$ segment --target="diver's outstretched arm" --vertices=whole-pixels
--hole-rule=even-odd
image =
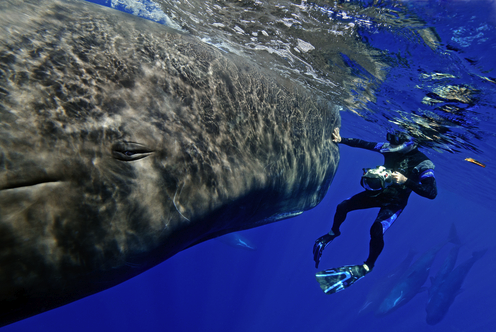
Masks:
[[[353,147],[363,148],[364,149],[372,151],[379,152],[385,143],[383,142],[370,142],[359,139],[353,138],[341,138],[341,139],[340,143]]]

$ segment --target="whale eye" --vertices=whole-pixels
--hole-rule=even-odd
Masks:
[[[148,148],[144,145],[139,143],[125,141],[121,141],[113,144],[112,149],[112,156],[116,159],[124,161],[132,161],[141,159],[146,157],[155,151]]]

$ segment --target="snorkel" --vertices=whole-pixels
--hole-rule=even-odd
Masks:
[[[398,145],[393,148],[390,147],[392,146],[388,143],[384,144],[383,148],[379,151],[382,153],[388,153],[399,152],[405,154],[411,151],[416,148],[416,146],[415,142],[411,141],[403,143],[402,145]]]

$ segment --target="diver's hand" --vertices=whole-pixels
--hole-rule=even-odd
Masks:
[[[338,126],[337,128],[335,128],[333,133],[332,134],[332,138],[333,142],[338,143],[342,142],[341,141],[340,130]]]
[[[323,251],[327,245],[331,243],[332,241],[337,235],[335,235],[325,234],[317,239],[314,245],[313,250],[314,259],[315,263],[315,267],[318,268],[318,267]]]
[[[398,172],[393,172],[391,176],[394,182],[400,185],[404,184],[408,179],[402,174]]]

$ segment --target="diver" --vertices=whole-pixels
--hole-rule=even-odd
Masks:
[[[408,199],[412,191],[423,197],[434,199],[437,195],[437,188],[433,170],[435,166],[430,159],[417,149],[417,145],[411,136],[399,131],[387,133],[387,142],[381,143],[369,142],[358,139],[348,138],[341,138],[338,127],[332,134],[334,142],[378,152],[384,155],[384,165],[373,169],[365,169],[361,180],[361,184],[365,190],[338,204],[330,232],[317,239],[313,248],[314,261],[317,269],[319,264],[323,251],[334,239],[340,235],[340,226],[344,222],[348,212],[356,210],[377,207],[381,208],[378,215],[371,227],[370,232],[371,238],[369,248],[369,256],[362,265],[350,265],[318,272],[316,277],[325,293],[334,293],[344,289],[363,277],[373,269],[376,261],[384,246],[383,234],[401,214],[407,204]]]

